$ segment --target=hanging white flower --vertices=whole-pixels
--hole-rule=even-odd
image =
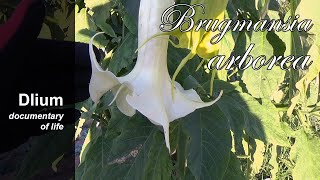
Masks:
[[[94,102],[98,103],[100,99],[107,91],[112,90],[115,96],[114,100],[121,112],[128,116],[133,116],[137,110],[149,119],[152,123],[163,127],[166,145],[170,152],[169,135],[169,123],[175,120],[185,116],[191,113],[197,109],[209,106],[215,103],[221,97],[222,91],[216,100],[206,103],[201,100],[195,90],[184,90],[180,83],[174,82],[173,97],[171,93],[171,79],[168,72],[167,63],[167,53],[169,36],[163,36],[155,38],[149,41],[139,49],[136,64],[134,68],[128,75],[121,77],[116,77],[113,73],[108,70],[104,71],[97,62],[93,49],[93,40],[99,33],[91,38],[89,49],[92,67],[92,75],[89,87],[90,95]],[[174,4],[174,0],[141,0],[140,5],[138,35],[138,43],[139,47],[147,40],[154,35],[161,33],[159,26],[161,23],[160,19],[161,15],[165,9]]]

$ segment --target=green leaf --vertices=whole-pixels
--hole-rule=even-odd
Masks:
[[[228,120],[230,124],[230,128],[234,134],[233,138],[234,138],[235,147],[237,152],[241,152],[243,151],[242,144],[243,131],[245,127],[245,117],[240,105],[236,100],[224,93],[222,97],[217,103],[218,106],[224,114],[224,115]]]
[[[76,5],[75,16],[75,32],[77,32],[83,29],[94,30],[96,29],[95,23],[92,21],[91,17],[86,11],[84,8],[79,11],[78,5],[77,7]],[[77,36],[76,37],[77,39]]]
[[[224,37],[225,38],[222,38],[219,49],[219,55],[224,55],[227,57],[231,55],[235,47],[235,41],[240,33],[236,32],[227,31],[227,32]],[[229,2],[227,7],[228,11],[225,11],[225,19],[232,19],[236,18],[235,15],[236,12],[235,11],[233,6],[231,2]],[[218,70],[217,73],[218,79],[222,80],[227,81],[228,71],[224,69],[220,69],[222,70]]]
[[[259,98],[271,98],[273,94],[278,88],[279,84],[283,82],[285,74],[285,72],[277,66],[273,66],[272,70],[267,70],[267,66],[263,66],[260,70],[255,70],[250,67],[243,72],[242,80],[243,80],[249,93],[254,97]],[[270,41],[275,41],[275,36],[268,41],[266,32],[253,32],[251,39],[251,43],[254,43],[255,45],[250,54],[255,58],[261,55],[265,55],[266,61],[273,56],[274,49],[269,42]],[[258,67],[261,61],[260,59],[257,65]]]
[[[162,133],[160,133],[159,129],[155,126],[149,123],[147,119],[140,116],[137,116],[126,123],[125,127],[123,128],[119,137],[114,140],[114,143],[112,148],[112,152],[109,158],[108,167],[104,175],[106,177],[113,179],[168,179],[171,175],[172,166],[167,148],[166,148]]]
[[[129,29],[130,33],[137,35],[138,33],[138,29],[137,24],[134,18],[134,16],[133,18],[130,14],[126,13],[124,15],[123,22],[128,29]]]
[[[191,61],[190,61],[184,66],[176,80],[179,82],[184,82],[186,78],[191,78],[188,76],[192,75],[192,77],[196,79],[199,83],[203,83],[209,80],[208,76],[204,76],[204,71],[202,68],[197,71],[196,72],[197,67],[201,61],[200,60],[198,56],[194,56]],[[173,75],[176,69],[180,63],[180,59],[182,59],[190,53],[190,51],[186,49],[175,48],[169,43],[167,59],[168,63],[168,68],[170,76],[171,75]]]
[[[112,143],[113,136],[109,136],[103,137],[105,136],[101,136],[94,142],[96,143],[92,143],[90,147],[87,151],[86,157],[85,161],[81,163],[79,167],[76,170],[75,175],[75,179],[78,180],[97,179],[106,179],[101,175],[104,173],[105,169],[105,164],[107,163],[107,159],[106,159],[110,153],[110,151]]]
[[[137,54],[135,52],[138,47],[138,43],[137,36],[134,35],[130,33],[128,33],[125,37],[122,42],[113,55],[108,68],[109,68],[109,70],[115,74],[118,74],[122,69],[127,67],[133,63],[133,61],[137,56]]]
[[[191,172],[189,168],[186,168],[186,171],[185,180],[196,180],[196,179]]]
[[[291,0],[290,3],[290,11],[286,15],[285,20],[290,16],[295,16],[296,14],[300,14],[303,16],[299,18],[303,18],[310,19],[314,22],[314,26],[311,30],[309,36],[297,31],[286,33],[278,33],[281,38],[286,42],[287,50],[285,54],[290,55],[298,56],[305,55],[311,55],[311,57],[314,62],[308,70],[304,77],[300,79],[300,75],[298,71],[290,70],[290,84],[289,95],[291,102],[291,104],[286,115],[291,116],[297,104],[300,103],[304,106],[306,106],[306,100],[307,96],[306,94],[306,90],[311,82],[317,75],[320,71],[319,66],[319,47],[316,46],[317,39],[319,39],[319,21],[317,17],[319,16],[319,12],[314,6],[312,1],[308,0],[301,1],[299,0]]]
[[[178,142],[176,152],[177,150],[177,174],[180,179],[186,179],[186,171],[189,169],[184,165],[186,164],[187,156],[187,143],[188,143],[186,134],[182,131],[182,123],[179,122],[180,127],[179,125],[178,138]]]
[[[292,157],[296,163],[296,164],[292,172],[293,179],[298,180],[302,180],[306,179],[311,180],[315,180],[319,179],[320,175],[319,166],[320,168],[320,138],[318,137],[308,137],[303,131],[299,131],[297,136],[296,143],[293,145],[291,154],[295,156],[293,157]]]
[[[92,17],[95,22],[97,25],[104,24],[105,24],[107,19],[110,17],[110,13],[113,3],[109,0],[92,0],[94,1],[88,0],[90,1],[86,1],[86,3],[91,2],[87,6],[93,13]]]
[[[117,37],[113,29],[109,24],[105,23],[101,23],[97,24],[97,25],[103,32],[112,37]]]
[[[88,44],[90,41],[91,37],[95,35],[98,32],[94,31],[91,31],[87,29],[83,29],[79,31],[77,35],[77,42],[80,42]],[[96,47],[101,49],[105,47],[109,42],[104,35],[99,35],[94,39],[93,43]]]
[[[110,0],[84,0],[85,3],[87,8],[89,8],[93,10],[100,7],[105,6],[107,4],[111,3]]]
[[[245,180],[245,177],[242,171],[241,170],[241,166],[240,161],[239,161],[234,153],[230,152],[230,158],[228,167],[223,179],[226,180]]]
[[[97,24],[102,24],[106,22],[106,19],[108,19],[110,15],[109,16],[110,6],[112,5],[106,5],[101,7],[100,7],[95,10],[93,16],[92,16],[94,20]]]
[[[170,179],[173,167],[168,150],[166,147],[163,135],[159,129],[159,128],[150,123],[146,118],[139,114],[138,114],[131,118],[129,118],[118,112],[118,110],[112,109],[112,125],[108,127],[107,133],[99,137],[96,143],[92,144],[86,155],[86,160],[81,164],[76,173],[76,179],[81,179],[85,180],[90,179],[137,179],[141,180],[158,179]]]
[[[230,93],[225,93],[222,97],[217,103],[218,106],[230,123],[231,130],[233,131],[236,145],[240,146],[242,142],[243,130],[250,136],[255,139],[258,139],[266,143],[272,143],[284,146],[289,146],[289,142],[287,138],[291,134],[288,134],[287,129],[280,121],[280,117],[276,108],[272,103],[267,100],[262,99],[260,103],[253,97],[245,93],[229,92]]]
[[[216,105],[212,107],[204,108],[193,113],[183,118],[183,128],[186,133],[186,135],[190,137],[191,141],[189,147],[188,156],[187,160],[188,166],[193,175],[198,179],[222,179],[228,166],[229,159],[230,155],[231,145],[231,136],[228,121]]]
[[[132,18],[129,18],[133,21],[131,23],[135,24],[136,28],[138,24],[139,9],[140,7],[140,0],[121,0],[122,3],[125,8],[126,11],[125,16],[129,15]],[[128,29],[130,30],[129,26]],[[132,31],[131,33],[133,33]]]
[[[246,131],[252,138],[258,139],[266,143],[271,143],[283,146],[289,146],[288,136],[290,136],[286,130],[284,124],[280,122],[280,117],[279,113],[274,105],[269,101],[265,99],[261,99],[261,104],[255,99],[251,96],[242,92],[241,94],[233,96],[239,104],[244,115],[244,119],[245,123]]]
[[[254,20],[255,21],[259,20],[259,12],[256,8],[255,3],[256,5],[255,0],[232,0],[232,2],[234,6],[236,9],[240,9],[246,12],[242,13],[244,14],[248,14],[250,18]]]
[[[97,28],[91,17],[86,11],[87,10],[83,8],[80,12],[75,14],[75,40],[76,42],[80,42],[88,44],[89,43],[92,36],[96,34],[96,30]],[[101,35],[94,39],[94,45],[98,47],[99,48],[101,48],[107,45],[108,43],[107,39],[103,36]],[[77,12],[77,11],[78,10],[74,11]]]
[[[280,117],[276,108],[270,101],[263,99],[261,104],[256,99],[249,95],[244,93],[238,93],[242,91],[238,83],[229,83],[215,79],[214,84],[214,92],[218,94],[221,90],[225,91],[223,97],[216,103],[224,114],[224,118],[227,118],[230,123],[231,129],[235,135],[235,140],[239,149],[242,142],[243,130],[253,138],[258,139],[266,143],[272,143],[284,146],[289,146],[287,136],[290,136],[292,133],[287,126],[280,122]],[[203,82],[204,78],[208,80],[207,74],[193,71],[193,67],[196,67],[197,60],[193,60],[184,67],[181,72],[181,77],[185,79],[184,86],[189,89],[190,88],[196,89],[205,95],[208,91],[209,87],[207,82]],[[184,50],[176,49],[175,53],[169,46],[168,65],[174,68],[176,64],[175,57],[184,56]]]

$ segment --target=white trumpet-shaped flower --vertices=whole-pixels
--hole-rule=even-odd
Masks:
[[[94,102],[98,103],[103,94],[111,89],[115,96],[114,100],[121,112],[128,116],[133,116],[137,110],[149,119],[152,123],[163,127],[166,145],[170,152],[169,135],[169,123],[179,118],[186,116],[197,109],[209,106],[215,103],[221,97],[222,91],[216,100],[206,103],[201,100],[195,90],[184,90],[179,83],[174,82],[173,97],[171,93],[171,79],[168,72],[167,63],[168,36],[157,37],[149,41],[139,49],[136,65],[130,73],[122,77],[116,77],[113,73],[108,70],[104,71],[97,62],[93,49],[93,40],[99,33],[91,38],[89,49],[92,67],[92,75],[89,87],[90,95]],[[160,19],[162,12],[168,7],[174,4],[174,0],[141,0],[140,5],[138,35],[138,43],[139,47],[147,40],[154,35],[160,33],[159,26],[161,24]]]

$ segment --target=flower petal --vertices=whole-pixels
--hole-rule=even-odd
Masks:
[[[111,105],[113,102],[114,101],[116,101],[117,106],[120,111],[127,116],[131,117],[136,114],[136,110],[129,105],[126,99],[127,95],[132,93],[132,90],[129,89],[130,85],[126,83],[124,83],[118,88],[113,90],[113,94],[115,94],[114,100],[109,104]],[[118,92],[115,92],[116,91]]]
[[[218,97],[214,100],[210,102],[203,102],[195,90],[192,89],[188,90],[184,90],[183,88],[179,83],[175,82],[175,86],[176,88],[174,91],[175,95],[174,96],[174,100],[173,102],[171,97],[170,101],[172,102],[172,105],[170,109],[168,109],[168,114],[170,122],[174,121],[172,120],[178,119],[187,115],[193,112],[197,109],[210,106],[212,105],[220,99],[223,93],[223,91],[221,91]]]
[[[128,95],[126,99],[130,106],[136,109],[150,120],[153,124],[158,125],[163,127],[165,138],[166,145],[170,152],[169,130],[169,120],[167,116],[166,109],[165,107],[162,98],[164,98],[152,90],[150,91],[145,91],[142,95],[138,95],[134,93],[132,95]]]
[[[89,52],[91,63],[92,73],[90,82],[89,87],[89,91],[91,99],[96,103],[99,102],[100,98],[108,91],[115,86],[119,84],[119,82],[117,78],[113,73],[109,71],[105,71],[102,69],[97,61],[96,56],[93,49],[93,41],[96,36],[101,34],[103,33],[96,33],[91,39],[89,45]]]

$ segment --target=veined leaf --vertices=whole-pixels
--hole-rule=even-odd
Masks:
[[[133,18],[130,14],[126,13],[125,13],[123,18],[123,22],[130,32],[131,33],[137,35],[138,29],[137,24],[134,18],[134,16]]]
[[[93,145],[92,143],[90,147],[87,151],[86,157],[85,161],[81,163],[79,167],[76,169],[75,176],[75,180],[100,179],[100,180],[104,179],[103,174],[106,169],[106,165],[107,159],[106,159],[110,153],[110,151],[112,143],[114,136],[110,136],[104,137],[105,136],[100,136],[95,142]]]
[[[272,143],[284,146],[290,146],[287,138],[288,134],[283,130],[285,129],[280,121],[280,117],[278,114],[277,110],[273,104],[267,100],[263,99],[261,104],[255,99],[251,96],[247,94],[243,93],[230,93],[229,95],[225,94],[217,104],[221,110],[230,122],[231,129],[235,135],[235,144],[241,144],[243,135],[242,132],[243,130],[250,136],[255,139],[258,139],[266,143]]]
[[[230,153],[231,147],[231,136],[228,121],[218,107],[214,105],[213,107],[206,108],[198,110],[184,118],[183,119],[182,123],[187,136],[189,136],[191,140],[187,158],[188,166],[193,175],[197,179],[222,179],[224,175],[229,164]]]
[[[120,1],[123,6],[125,10],[125,11],[121,12],[123,13],[123,17],[122,19],[124,24],[128,29],[130,32],[131,33],[137,35],[138,33],[138,18],[139,14],[140,0],[120,0]]]
[[[96,26],[91,16],[87,13],[85,8],[82,8],[78,14],[78,11],[76,9],[75,14],[75,40],[76,42],[89,43],[90,39],[96,32],[97,27]],[[104,36],[100,36],[95,39],[94,44],[96,46],[99,48],[106,46],[108,42],[107,40]]]
[[[280,122],[280,116],[276,108],[269,100],[263,99],[261,100],[261,104],[254,98],[246,94],[242,93],[238,101],[244,113],[247,114],[245,117],[246,130],[249,135],[254,138],[265,142],[266,143],[271,143],[283,146],[289,146],[288,136],[291,136],[292,133],[288,133],[288,130],[284,124]]]
[[[236,32],[227,31],[227,32],[224,37],[218,45],[219,47],[219,55],[224,55],[227,57],[231,55],[235,47],[235,42],[239,35],[239,34],[240,33]],[[227,19],[236,19],[237,17],[237,13],[231,1],[229,1],[227,7],[227,9],[224,14],[226,20]],[[222,69],[217,71],[217,78],[221,80],[227,81],[228,77],[228,70]],[[213,57],[211,53],[211,57],[208,58],[210,59]]]
[[[200,58],[197,56],[196,56],[185,66],[184,66],[176,80],[179,82],[183,82],[189,75],[192,75],[199,83],[203,83],[209,80],[209,79],[204,76],[203,77],[204,72],[203,69],[199,69],[197,72],[196,69],[197,67],[200,62]],[[169,74],[171,75],[173,74],[180,63],[180,59],[181,59],[187,55],[190,51],[186,49],[178,49],[169,44],[168,49],[168,66]],[[189,89],[190,87],[186,88]]]
[[[272,70],[268,70],[264,65],[260,70],[255,70],[250,67],[248,69],[244,70],[242,78],[249,92],[253,96],[257,98],[265,98],[270,99],[273,94],[278,88],[279,84],[283,82],[285,74],[285,72],[277,66],[273,66]],[[274,49],[269,42],[269,41],[281,41],[280,39],[275,37],[269,40],[267,38],[267,32],[253,32],[251,39],[251,43],[254,43],[255,45],[250,54],[255,58],[261,55],[265,55],[265,61],[266,61],[273,56]],[[261,58],[257,64],[259,67],[261,60]]]
[[[76,179],[81,179],[85,180],[90,179],[137,179],[141,180],[158,179],[158,180],[170,178],[172,169],[173,169],[171,159],[162,136],[164,135],[160,132],[159,128],[150,123],[146,118],[141,115],[136,115],[131,118],[127,117],[113,109],[112,112],[113,117],[110,123],[109,128],[106,134],[99,137],[96,143],[92,144],[86,155],[86,161],[81,164],[76,173]]]
[[[113,55],[108,68],[110,71],[116,74],[118,74],[122,69],[127,67],[133,63],[134,58],[138,57],[137,56],[136,52],[135,54],[135,50],[136,50],[138,45],[138,41],[137,36],[130,33],[128,33],[123,40],[119,47],[118,47]]]

